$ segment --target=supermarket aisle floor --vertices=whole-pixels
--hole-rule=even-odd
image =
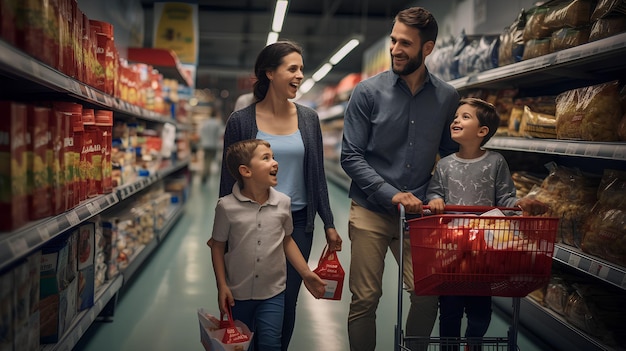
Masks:
[[[175,226],[163,244],[156,250],[130,284],[122,291],[112,323],[95,323],[85,334],[74,350],[98,351],[103,350],[129,351],[142,350],[168,351],[173,350],[204,350],[200,344],[196,309],[200,307],[216,311],[216,291],[209,250],[205,244],[211,230],[214,207],[217,197],[218,179],[214,176],[208,185],[202,185],[196,177],[192,186],[190,199],[184,215]],[[342,301],[315,300],[304,289],[300,295],[296,327],[290,349],[301,351],[339,351],[348,350],[346,319],[350,297],[346,278]],[[397,267],[389,253],[384,278],[385,290],[380,302],[377,321],[377,350],[392,350],[394,342],[394,327],[396,323],[397,297]],[[339,254],[340,259],[347,272],[349,264],[349,241],[347,235],[347,224],[349,201],[344,190],[329,182],[331,204],[335,214],[337,229],[344,239],[344,251]],[[319,218],[310,263],[312,267],[316,264],[324,244],[322,225]],[[488,336],[505,336],[509,321],[494,314]],[[520,334],[519,346],[522,351],[531,351],[545,349],[529,341],[524,335]],[[439,334],[436,329],[433,335]]]

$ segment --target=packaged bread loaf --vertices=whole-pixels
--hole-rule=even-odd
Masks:
[[[551,43],[550,45],[551,39],[549,38],[545,38],[541,39],[533,39],[525,42],[525,46],[523,56],[523,60],[527,60],[533,58],[545,55],[551,53]]]
[[[508,27],[506,27],[500,36],[500,45],[498,49],[498,65],[502,66],[521,61],[523,56],[524,46],[523,33],[526,22],[526,13],[522,9],[515,21]]]
[[[598,200],[591,210],[591,214],[584,227],[584,236],[581,245],[581,249],[590,254],[616,264],[626,266],[626,196],[626,172],[617,170],[606,169],[598,188]]]
[[[589,40],[590,42],[612,36],[626,31],[626,14],[618,14],[613,16],[599,19],[594,22],[591,27],[590,31]]]
[[[599,0],[596,5],[593,11],[591,16],[591,20],[594,21],[611,15],[620,14],[626,14],[626,3],[622,0]]]
[[[589,41],[590,31],[589,27],[577,28],[570,28],[566,27],[555,31],[552,34],[550,43],[551,47],[551,52],[554,52],[577,46],[587,43]]]
[[[567,91],[556,97],[556,130],[558,139],[598,141],[618,141],[617,128],[621,118],[622,114],[618,88],[618,80],[606,83]]]
[[[550,5],[545,17],[545,25],[553,30],[559,29],[565,27],[573,27],[571,28],[581,27],[590,23],[591,12],[593,9],[593,2],[590,0],[573,0],[571,1],[562,1],[560,2],[556,1],[554,5]]]
[[[545,18],[548,8],[546,7],[537,7],[530,11],[527,17],[526,25],[523,32],[523,38],[525,42],[532,39],[539,39],[549,37],[551,33],[551,29],[545,25]]]

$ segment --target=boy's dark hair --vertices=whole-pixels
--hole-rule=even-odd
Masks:
[[[253,93],[256,100],[260,101],[264,99],[269,89],[269,79],[266,74],[267,71],[272,71],[278,68],[283,62],[284,57],[294,52],[302,55],[302,48],[294,42],[288,41],[278,41],[263,48],[257,57],[255,64],[254,72],[256,79],[253,89]]]
[[[460,100],[459,105],[460,106],[467,104],[475,108],[476,108],[476,116],[478,119],[480,126],[486,126],[489,130],[486,136],[482,139],[481,146],[482,146],[495,134],[500,124],[500,119],[494,106],[494,105],[481,99],[475,98],[464,98]]]
[[[438,25],[433,15],[427,10],[421,7],[411,7],[401,11],[395,16],[394,23],[399,22],[408,26],[418,29],[422,45],[431,40],[434,44],[438,35]]]
[[[254,152],[259,145],[264,145],[270,148],[270,143],[264,140],[258,139],[250,139],[239,141],[229,146],[226,151],[225,160],[227,167],[232,176],[236,179],[241,189],[244,187],[242,175],[239,172],[239,166],[244,165],[249,166],[253,156]]]

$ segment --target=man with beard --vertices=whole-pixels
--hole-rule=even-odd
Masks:
[[[399,221],[398,204],[403,204],[407,213],[420,213],[437,155],[444,157],[458,149],[458,145],[451,139],[449,126],[453,119],[460,97],[453,87],[428,72],[423,61],[433,50],[438,32],[437,22],[431,13],[420,7],[412,7],[396,14],[390,38],[391,69],[361,82],[354,89],[344,115],[344,131],[342,145],[341,164],[348,176],[352,179],[349,194],[352,200],[349,222],[349,236],[351,240],[351,259],[349,285],[352,295],[348,320],[348,331],[351,350],[374,350],[376,345],[376,311],[382,292],[382,278],[386,253],[389,248],[398,262],[399,254]],[[407,318],[406,335],[430,337],[437,314],[437,296],[416,296],[413,292],[413,276],[409,241],[407,237],[404,244],[404,282],[410,293],[411,304]]]

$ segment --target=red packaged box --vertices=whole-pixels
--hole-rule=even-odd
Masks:
[[[0,231],[7,231],[12,230],[26,223],[27,219],[27,171],[26,134],[27,106],[20,103],[8,101],[0,101],[0,115],[4,116],[4,121],[0,125],[0,212],[4,218],[0,222]]]

